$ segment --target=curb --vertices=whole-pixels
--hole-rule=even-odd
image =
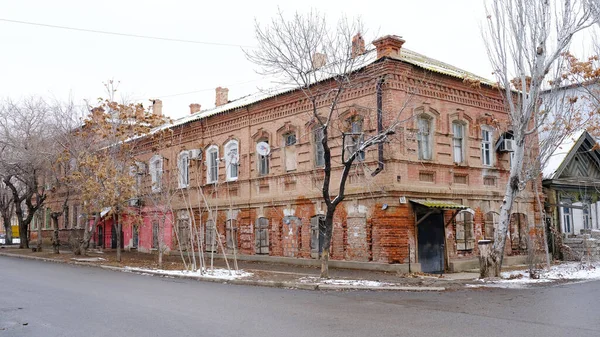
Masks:
[[[119,272],[141,274],[148,274],[154,276],[173,278],[188,279],[199,281],[227,284],[250,286],[257,286],[277,288],[282,288],[306,290],[340,291],[355,290],[386,291],[412,291],[416,292],[435,291],[445,291],[446,287],[400,286],[386,286],[380,287],[353,285],[343,285],[279,281],[263,280],[225,279],[186,275],[171,275],[149,270],[143,270],[127,269],[123,267],[118,267],[87,262],[69,261],[64,261],[50,258],[0,252],[0,256],[4,256],[16,258],[36,260],[40,261],[92,267]]]

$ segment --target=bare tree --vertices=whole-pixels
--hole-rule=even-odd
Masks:
[[[369,62],[364,51],[363,26],[360,20],[350,20],[343,18],[333,27],[329,25],[324,15],[314,11],[304,14],[295,13],[289,20],[280,11],[265,28],[256,22],[255,32],[258,45],[257,49],[246,52],[247,58],[257,65],[261,74],[275,76],[277,80],[282,82],[282,87],[294,88],[302,93],[309,105],[308,118],[313,121],[318,127],[316,132],[322,146],[323,158],[323,174],[322,197],[326,206],[325,219],[319,223],[320,241],[321,277],[328,277],[328,264],[333,227],[334,214],[338,205],[344,200],[346,181],[356,159],[362,156],[367,148],[383,143],[400,122],[396,118],[385,128],[380,126],[374,134],[366,135],[335,130],[342,123],[339,116],[344,93],[349,90],[368,81],[377,81],[378,88],[383,82],[383,76],[375,71],[371,72],[360,69]],[[340,162],[332,159],[332,140],[341,143],[342,153]],[[332,169],[338,165],[343,168],[339,180],[333,189],[335,193],[331,189]]]
[[[35,215],[36,211],[41,207],[46,197],[44,182],[47,166],[52,154],[45,144],[51,135],[48,125],[53,122],[48,104],[40,98],[30,98],[20,101],[5,100],[0,107],[0,145],[2,152],[2,157],[0,161],[0,174],[3,182],[10,192],[15,212],[19,226],[20,248],[29,248],[28,228]]]
[[[516,196],[526,185],[528,180],[539,179],[539,175],[533,175],[534,171],[526,172],[526,149],[538,148],[538,131],[549,119],[546,111],[552,111],[550,94],[542,95],[548,87],[556,87],[560,85],[560,65],[561,56],[568,48],[573,35],[590,25],[589,14],[585,12],[580,0],[557,1],[517,0],[491,0],[486,3],[487,25],[484,35],[489,57],[501,92],[504,96],[509,116],[509,122],[515,146],[510,169],[510,175],[501,207],[498,226],[494,235],[494,242],[490,257],[482,260],[481,273],[483,277],[500,275],[505,244],[510,221],[511,210]],[[551,153],[552,149],[548,147],[547,152]],[[531,156],[538,157],[534,152]]]

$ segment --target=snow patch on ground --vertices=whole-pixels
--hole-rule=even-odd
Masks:
[[[364,280],[356,280],[334,279],[321,279],[318,277],[314,277],[304,277],[299,280],[299,282],[304,283],[327,284],[332,285],[355,286],[379,287],[392,285],[394,284],[384,282]]]
[[[535,279],[530,278],[528,271],[524,270],[505,272],[502,273],[502,279],[498,280],[481,280],[482,284],[478,285],[468,285],[468,287],[479,287],[483,286],[505,288],[526,288],[533,285],[553,282],[558,281],[576,281],[595,280],[600,279],[600,263],[591,264],[587,263],[571,262],[553,266],[548,270],[542,270],[539,274],[539,278]]]
[[[230,280],[244,278],[252,276],[254,274],[240,270],[237,271],[233,270],[230,271],[226,269],[216,268],[212,270],[206,270],[202,273],[198,270],[199,271],[172,270],[150,269],[139,268],[133,267],[125,267],[124,269],[131,272],[148,273],[165,275],[174,276],[185,276],[217,279]]]

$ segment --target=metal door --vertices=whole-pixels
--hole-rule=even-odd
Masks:
[[[441,273],[444,269],[444,230],[443,217],[441,213],[430,215],[418,225],[418,255],[422,272],[429,273]]]

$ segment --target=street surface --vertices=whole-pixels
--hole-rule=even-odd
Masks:
[[[42,262],[0,256],[0,336],[178,336],[262,336],[332,336],[541,336],[600,336],[600,281],[521,290],[499,289],[478,289],[437,293],[377,292],[359,291],[327,292],[241,286],[167,278],[109,271],[97,268]]]

